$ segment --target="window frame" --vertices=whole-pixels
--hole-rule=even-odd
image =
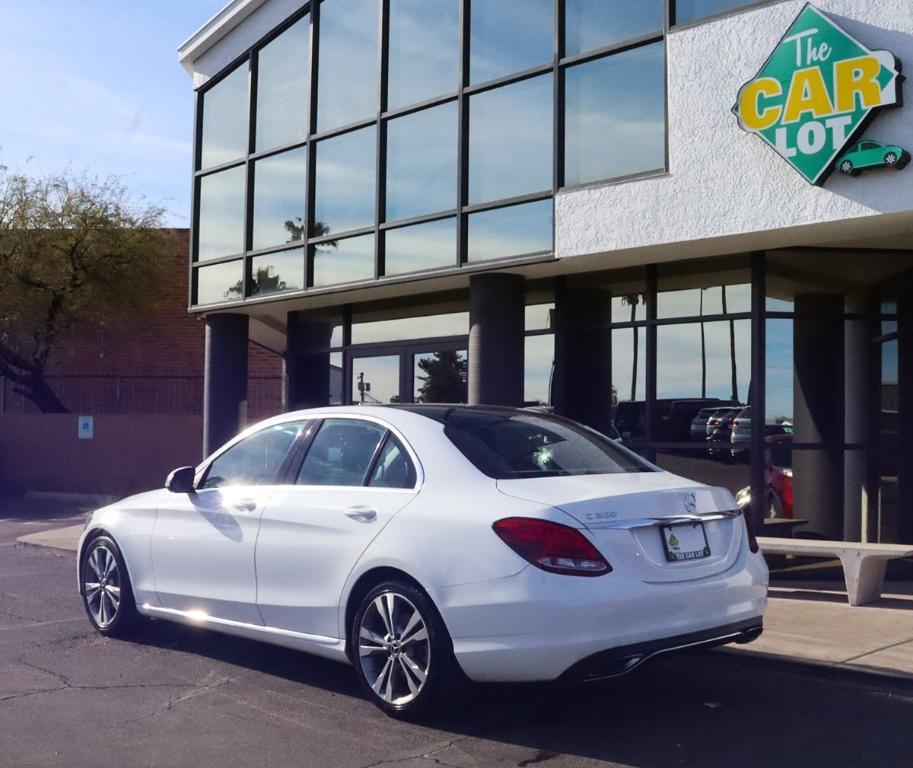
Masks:
[[[553,202],[558,192],[652,177],[668,173],[668,95],[664,92],[665,140],[663,168],[571,186],[564,184],[564,72],[568,67],[651,43],[662,42],[667,62],[666,36],[670,27],[670,6],[675,0],[664,0],[664,24],[660,30],[571,56],[564,52],[565,0],[553,0],[554,21],[551,59],[533,67],[485,82],[471,83],[469,77],[471,0],[459,0],[459,63],[456,89],[420,102],[390,109],[387,96],[389,66],[391,0],[378,0],[380,29],[379,106],[376,114],[350,124],[319,132],[317,122],[321,4],[328,0],[311,0],[236,58],[196,92],[193,177],[191,208],[191,257],[189,267],[188,310],[194,312],[302,297],[307,295],[338,292],[358,285],[400,283],[421,279],[487,270],[500,266],[554,261],[555,227],[552,221],[550,247],[547,251],[512,255],[482,262],[468,260],[468,221],[470,214],[539,201]],[[308,177],[304,226],[310,236],[314,217],[317,142],[375,125],[377,133],[374,222],[361,229],[335,233],[252,251],[252,224],[254,201],[253,166],[255,161],[296,148],[307,147]],[[469,205],[469,101],[471,96],[549,73],[553,76],[552,180],[550,188],[515,197]],[[390,120],[449,103],[457,105],[457,183],[456,207],[448,210],[400,220],[386,220],[386,185],[387,127]],[[197,304],[199,182],[206,175],[237,166],[245,167],[244,252],[207,260],[206,265],[240,259],[243,264],[243,291],[239,297],[212,304]],[[307,16],[311,36],[306,138],[294,143],[258,151],[256,147],[258,60],[260,50]],[[248,154],[231,163],[203,169],[199,166],[202,149],[202,104],[205,93],[238,67],[248,66],[249,77]],[[385,274],[385,231],[452,217],[456,219],[456,251],[453,263],[411,273]],[[374,276],[330,285],[313,285],[313,257],[317,246],[340,238],[370,233],[374,234]],[[300,289],[262,295],[252,294],[252,257],[303,246],[306,250]]]

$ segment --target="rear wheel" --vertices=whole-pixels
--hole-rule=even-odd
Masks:
[[[852,175],[854,171],[853,163],[850,160],[846,159],[839,164],[839,169],[842,174],[848,175]]]
[[[450,639],[433,603],[423,592],[404,582],[392,581],[378,585],[364,597],[356,613],[352,631],[352,656],[359,679],[368,696],[388,714],[405,719],[416,719],[430,714],[439,703],[447,681],[452,679],[454,664]]]
[[[98,632],[111,636],[125,636],[136,627],[139,620],[129,579],[122,555],[114,540],[104,534],[90,541],[83,553],[80,568],[80,583],[84,607],[91,622]]]

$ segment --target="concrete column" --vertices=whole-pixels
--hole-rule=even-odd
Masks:
[[[481,274],[470,277],[470,323],[468,357],[468,404],[521,406],[524,398],[524,368],[525,282],[522,276],[502,274]]]
[[[829,538],[841,539],[843,535],[844,492],[843,449],[845,420],[844,299],[842,295],[820,294],[807,294],[796,296],[794,330],[794,380],[795,442],[799,444],[817,444],[821,447],[793,450],[795,515],[809,520],[808,529]]]
[[[204,456],[208,456],[242,429],[246,420],[248,361],[248,316],[235,314],[218,314],[206,317],[204,373],[203,424],[203,442]]]
[[[330,348],[333,325],[331,321],[301,312],[289,312],[287,320],[287,347],[285,359],[285,366],[288,410],[327,406],[330,399]]]
[[[844,345],[845,371],[845,442],[867,444],[869,437],[869,399],[871,395],[869,383],[871,377],[868,368],[868,355],[871,342],[869,323],[864,319],[846,321]],[[843,538],[848,541],[862,541],[862,517],[869,510],[867,463],[867,450],[848,450],[844,457],[844,493]],[[865,315],[868,307],[867,297],[863,294],[848,296],[846,307],[848,312]]]
[[[898,387],[897,400],[898,404],[897,465],[898,470],[896,508],[895,512],[897,516],[896,525],[887,525],[885,528],[897,530],[897,543],[913,543],[913,469],[913,295],[906,292],[898,297],[897,317],[898,329]]]
[[[592,287],[585,278],[568,278],[560,282],[556,290],[556,357],[554,395],[556,412],[603,432],[607,431],[612,420],[611,294]]]

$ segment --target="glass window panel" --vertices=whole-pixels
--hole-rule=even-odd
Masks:
[[[623,439],[645,437],[644,405],[646,360],[645,329],[641,328],[619,329],[612,331],[612,370],[614,422]]]
[[[359,344],[379,342],[464,335],[468,333],[469,323],[467,311],[435,315],[406,317],[393,319],[353,323],[351,333],[351,344]]]
[[[620,295],[613,296],[611,300],[612,308],[611,317],[613,323],[623,323],[644,321],[646,318],[646,294],[637,291],[629,293],[625,292]]]
[[[657,315],[659,319],[667,318],[740,313],[751,312],[751,287],[749,283],[657,292]]]
[[[256,128],[256,146],[259,151],[305,140],[308,132],[308,109],[310,38],[309,18],[305,16],[259,51],[257,70],[258,74]]]
[[[368,404],[395,403],[400,402],[400,355],[389,355],[387,356],[357,357],[352,360],[352,402]]]
[[[553,56],[553,34],[554,12],[553,0],[488,0],[474,3],[471,8],[470,53],[470,81],[476,83],[491,80],[538,65],[547,63]]]
[[[766,321],[766,378],[765,389],[766,411],[765,424],[794,423],[794,365],[793,342],[793,319],[772,319]]]
[[[414,387],[413,396],[416,403],[466,403],[468,398],[467,379],[467,354],[465,350],[449,350],[445,351],[415,354],[413,377]]]
[[[657,397],[661,399],[674,398],[716,398],[744,403],[748,396],[748,386],[751,379],[750,320],[740,320],[668,325],[659,326],[657,333]]]
[[[678,448],[673,452],[657,451],[655,463],[663,469],[679,476],[718,487],[724,487],[736,496],[742,489],[747,489],[750,483],[750,468],[748,462],[732,463],[723,463],[717,457],[710,455],[706,448],[684,449]]]
[[[456,223],[454,218],[386,231],[385,237],[385,275],[392,275],[436,268],[456,266]]]
[[[312,236],[319,236],[373,225],[375,220],[376,138],[376,128],[371,127],[319,142],[316,159],[315,222],[312,228]]]
[[[739,8],[757,4],[758,0],[675,0],[675,24],[681,24],[691,22],[703,17]]]
[[[368,483],[371,487],[402,488],[413,488],[416,480],[416,473],[411,461],[404,447],[397,438],[390,434],[378,458]]]
[[[244,276],[243,271],[243,261],[239,260],[198,268],[197,273],[197,297],[196,304],[201,305],[217,303],[241,299]]]
[[[334,352],[330,354],[330,394],[329,405],[339,405],[343,404],[343,383],[344,379],[343,356],[343,352]]]
[[[552,200],[537,202],[477,213],[469,216],[468,225],[468,261],[473,262],[552,251]]]
[[[388,105],[391,109],[419,102],[456,90],[458,85],[459,59],[459,0],[390,0],[390,27],[388,93]]]
[[[244,235],[246,171],[244,166],[235,168],[202,177],[200,183],[198,223],[198,260],[203,261],[239,253],[244,250]]]
[[[469,176],[469,203],[473,204],[507,198],[552,189],[553,126],[553,110],[552,75],[544,75],[478,94],[470,97]]]
[[[525,331],[544,330],[553,330],[553,318],[555,306],[554,302],[525,306]]]
[[[575,185],[665,168],[665,79],[664,44],[660,42],[612,55],[569,68],[566,72],[565,120],[565,185]]]
[[[553,373],[554,353],[554,337],[551,333],[546,335],[529,336],[525,338],[524,377],[524,397],[525,405],[549,405],[551,401],[551,385]]]
[[[317,122],[320,132],[373,116],[377,113],[379,80],[378,69],[378,0],[334,0],[321,5],[320,20],[319,77]]]
[[[374,278],[374,234],[362,236],[335,241],[331,244],[323,244],[315,248],[313,269],[314,273],[313,284],[316,288],[341,283]]]
[[[211,463],[202,486],[204,488],[214,488],[232,485],[266,485],[274,483],[285,457],[304,426],[300,421],[266,428],[237,443],[221,454]]]
[[[456,101],[443,105],[389,121],[387,127],[387,174],[386,221],[404,219],[457,208],[457,134],[458,122]]]
[[[255,250],[302,240],[304,235],[304,223],[307,182],[307,148],[303,147],[256,161],[254,168],[253,250]]]
[[[635,2],[628,0],[565,0],[565,55],[571,56],[654,32],[661,34],[664,23],[664,0],[639,0]]]
[[[249,109],[248,94],[248,67],[245,62],[215,85],[205,91],[203,97],[201,167],[205,168],[235,160],[247,154]]]
[[[374,453],[386,431],[383,427],[367,421],[343,419],[327,419],[323,423],[308,450],[295,484],[313,486],[360,486],[364,483]]]
[[[285,251],[269,254],[252,259],[252,274],[251,295],[262,295],[285,291],[301,290],[304,286],[304,249],[294,249]]]

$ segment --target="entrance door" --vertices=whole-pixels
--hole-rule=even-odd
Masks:
[[[466,340],[452,340],[414,343],[391,346],[352,349],[348,354],[347,377],[349,402],[356,404],[381,404],[423,402],[465,403],[467,399],[467,363]]]

